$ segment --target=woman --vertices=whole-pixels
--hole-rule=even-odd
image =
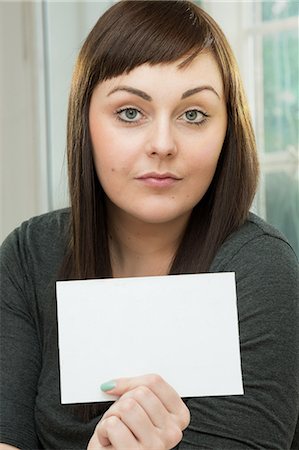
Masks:
[[[2,388],[1,448],[102,449],[169,449],[177,446],[181,449],[205,448],[237,450],[251,448],[290,449],[298,417],[299,404],[297,307],[298,303],[298,267],[295,255],[283,236],[249,211],[257,184],[257,157],[247,105],[235,61],[226,39],[214,21],[201,9],[187,1],[121,1],[108,10],[97,23],[84,44],[75,69],[70,97],[68,123],[68,155],[71,208],[31,219],[11,234],[3,244],[1,261],[3,369]],[[104,384],[101,389],[120,397],[116,403],[72,407],[60,405],[55,288],[56,279],[119,277],[207,272],[236,271],[244,396],[182,399],[159,375],[146,375],[135,378],[120,378]],[[109,346],[109,336],[103,336],[103,342]]]

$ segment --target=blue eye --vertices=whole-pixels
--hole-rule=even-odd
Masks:
[[[204,123],[208,116],[200,110],[193,109],[185,112],[182,116],[188,123],[199,125],[203,123]]]
[[[141,118],[141,113],[138,109],[134,108],[124,108],[120,110],[119,110],[116,112],[117,116],[118,119],[125,122],[138,122]]]

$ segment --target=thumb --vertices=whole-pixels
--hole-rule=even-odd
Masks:
[[[127,392],[132,390],[140,386],[145,386],[152,390],[156,395],[160,396],[164,392],[166,387],[170,390],[177,395],[173,389],[157,374],[149,374],[145,375],[139,376],[134,377],[120,378],[112,380],[106,382],[101,385],[101,390],[108,393],[113,395],[120,396]]]
[[[110,380],[103,383],[100,387],[102,391],[106,393],[111,394],[118,396],[120,396],[124,393],[130,390],[130,381],[129,383],[130,378],[120,378],[118,379]]]

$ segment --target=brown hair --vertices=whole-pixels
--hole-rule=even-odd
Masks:
[[[170,274],[203,272],[208,270],[217,251],[225,239],[246,220],[256,190],[258,167],[254,138],[246,101],[236,62],[226,38],[217,24],[205,11],[188,1],[139,1],[123,0],[112,6],[98,21],[88,36],[80,52],[73,76],[69,103],[67,144],[71,214],[70,246],[63,270],[64,278],[112,277],[107,237],[107,227],[105,213],[105,197],[94,167],[88,121],[90,101],[94,88],[102,81],[127,72],[143,64],[171,63],[185,57],[182,67],[186,65],[201,51],[210,51],[214,56],[222,73],[228,116],[227,132],[214,178],[207,192],[193,210],[185,233],[170,270]]]

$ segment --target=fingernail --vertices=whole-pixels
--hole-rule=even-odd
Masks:
[[[115,388],[116,386],[116,382],[112,380],[106,382],[102,384],[101,385],[101,390],[105,392],[108,391],[109,391]]]

